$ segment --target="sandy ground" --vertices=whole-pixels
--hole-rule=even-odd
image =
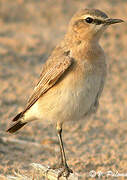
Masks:
[[[45,1],[37,0],[17,0],[13,1],[7,0],[0,0],[0,86],[0,174],[6,176],[20,169],[23,173],[32,174],[29,164],[34,162],[48,165],[56,163],[59,148],[55,128],[51,125],[39,122],[32,123],[25,127],[19,132],[14,135],[11,135],[5,132],[10,123],[10,121],[16,114],[22,110],[34,86],[37,82],[43,63],[47,58],[55,46],[62,38],[66,30],[70,18],[79,8],[90,7],[98,8],[104,11],[110,16],[116,18],[121,18],[127,21],[127,1],[123,0],[111,0],[109,1],[103,0],[99,2],[96,0],[74,0],[70,1],[64,0],[49,0]],[[105,32],[102,38],[101,43],[107,55],[108,73],[107,81],[100,101],[100,108],[96,115],[87,120],[80,121],[73,125],[67,124],[64,128],[63,137],[65,144],[66,153],[69,166],[83,178],[80,179],[90,179],[89,173],[92,169],[96,172],[100,171],[104,173],[110,170],[114,173],[127,173],[127,117],[127,30],[127,23],[118,25],[114,25]],[[103,178],[107,178],[105,174]]]

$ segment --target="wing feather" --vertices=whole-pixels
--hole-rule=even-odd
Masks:
[[[70,66],[72,65],[73,59],[68,56],[64,56],[64,58],[61,58],[61,61],[54,63],[53,61],[53,66],[50,65],[50,67],[45,69],[45,72],[42,71],[42,73],[39,81],[37,85],[34,90],[33,94],[32,95],[28,101],[27,105],[24,111],[22,112],[24,113],[37,101],[40,97],[41,96],[46,92],[54,85],[56,84],[59,79]]]

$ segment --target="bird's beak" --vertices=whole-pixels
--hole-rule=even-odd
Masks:
[[[120,23],[125,22],[123,20],[119,19],[106,19],[104,23],[105,25],[109,25],[117,23]]]

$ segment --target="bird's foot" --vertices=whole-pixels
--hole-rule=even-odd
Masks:
[[[70,173],[74,173],[73,172],[68,166],[69,165],[64,165],[60,168],[59,169],[60,171],[58,175],[58,180],[59,180],[60,177],[63,176],[67,178],[69,177]]]
[[[59,180],[60,177],[63,176],[67,178],[69,177],[70,173],[73,173],[73,171],[69,168],[67,164],[65,165],[62,163],[58,164],[56,164],[49,168],[52,169],[56,170],[54,169],[59,170],[58,179]]]

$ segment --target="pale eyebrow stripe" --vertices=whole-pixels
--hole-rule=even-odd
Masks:
[[[88,16],[89,17],[93,19],[93,23],[95,23],[97,25],[103,24],[104,23],[104,19],[99,18],[98,20],[97,17],[94,17],[88,14],[87,14],[83,16],[80,17],[85,20]]]
[[[93,18],[94,17],[88,14],[81,16],[82,19],[87,19],[85,18],[89,17]]]
[[[98,18],[96,16],[92,16],[89,14],[87,14],[80,17],[83,19],[87,19],[85,18],[89,17],[93,19],[97,19]],[[99,18],[98,16],[99,19],[98,20],[102,21],[103,23],[104,19],[100,17]]]

